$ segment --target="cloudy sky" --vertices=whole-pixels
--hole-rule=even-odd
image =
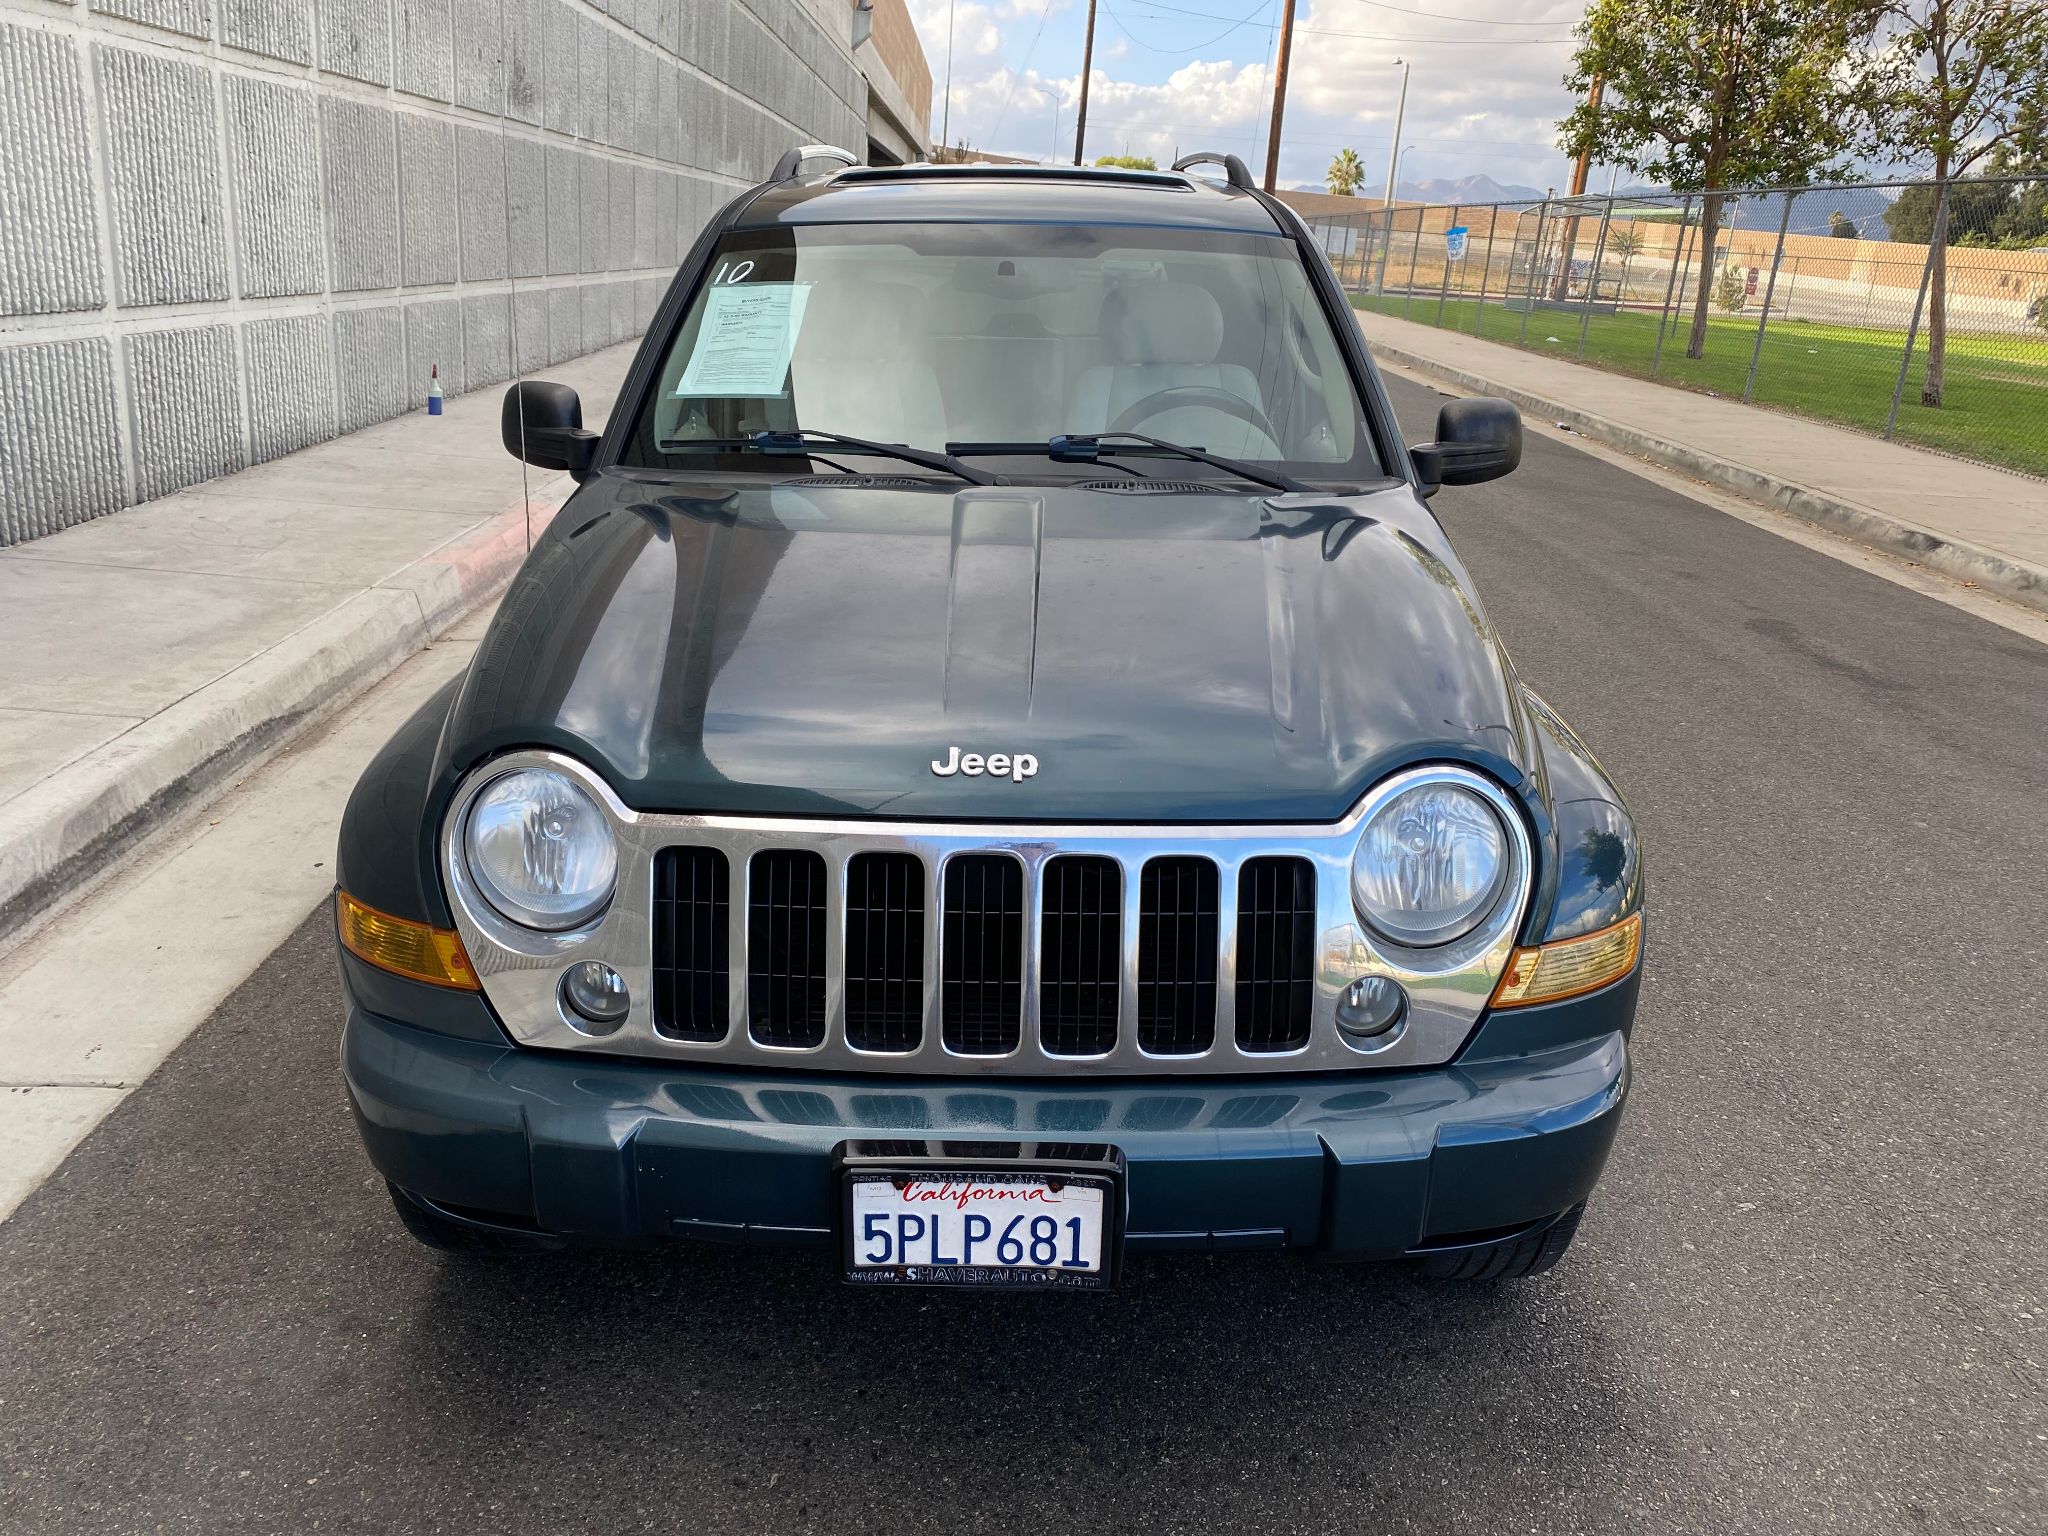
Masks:
[[[1411,62],[1402,181],[1486,174],[1503,183],[1564,186],[1570,167],[1555,148],[1555,123],[1571,106],[1560,82],[1570,58],[1570,28],[1583,12],[1583,0],[1298,0],[1289,101],[1279,178],[1282,185],[1316,184],[1340,147],[1357,149],[1373,186],[1383,181],[1401,73],[1397,57]],[[1263,169],[1271,96],[1271,67],[1282,0],[1100,0],[1088,157],[1126,150],[1166,160],[1177,149],[1239,152],[1258,175]],[[949,15],[952,29],[952,140],[1004,153],[1050,157],[1054,141],[1054,95],[1064,156],[1071,157],[1087,0],[910,0],[939,93],[944,91]],[[942,106],[935,98],[933,132],[938,136]]]

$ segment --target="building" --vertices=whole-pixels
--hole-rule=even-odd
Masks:
[[[830,142],[892,158],[917,158],[927,140],[931,80],[902,0],[876,0],[872,36],[855,50],[855,0],[0,0],[0,417],[0,546],[20,542],[417,408],[437,367],[447,393],[482,388],[639,334],[688,244],[715,209],[803,141]]]
[[[869,83],[867,157],[870,164],[903,164],[924,160],[929,153],[933,82],[929,65],[904,0],[848,0],[856,12],[870,9],[872,33],[856,50],[855,59]],[[857,152],[860,145],[843,146]]]

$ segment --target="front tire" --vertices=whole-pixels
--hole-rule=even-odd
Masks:
[[[1428,1278],[1453,1281],[1490,1281],[1520,1279],[1540,1275],[1555,1266],[1570,1246],[1585,1210],[1583,1202],[1540,1230],[1482,1246],[1421,1258],[1421,1269]]]
[[[421,1244],[440,1253],[469,1257],[518,1257],[558,1252],[563,1244],[542,1235],[454,1220],[415,1199],[387,1180],[387,1188],[398,1218],[411,1236]]]

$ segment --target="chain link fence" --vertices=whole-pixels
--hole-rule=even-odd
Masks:
[[[1611,195],[1463,206],[1409,204],[1308,221],[1357,307],[1840,424],[2033,475],[2048,476],[2048,180],[1972,177],[1943,186],[1922,182],[1728,191],[1712,201],[1700,194]]]

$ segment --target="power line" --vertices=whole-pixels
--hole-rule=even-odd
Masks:
[[[1379,34],[1336,29],[1299,26],[1297,30],[1304,33],[1328,37],[1433,46],[1446,45],[1514,46],[1575,42],[1573,37],[1541,38],[1436,38],[1414,35]],[[1131,0],[1133,4],[1144,5],[1177,15],[1228,22],[1233,18],[1213,13],[1189,10],[1164,4],[1157,0]],[[1554,23],[1515,23],[1519,25],[1558,25]]]
[[[1197,44],[1183,48],[1165,48],[1148,42],[1137,36],[1116,12],[1105,4],[1102,8],[1129,40],[1150,52],[1165,55],[1176,55],[1197,52],[1212,46],[1252,22],[1263,12],[1269,12],[1274,0],[1261,0],[1252,13],[1240,20],[1233,22],[1220,33]],[[1221,21],[1227,18],[1217,17]]]
[[[1557,20],[1533,21],[1501,20],[1432,12],[1394,4],[1387,0],[1360,0],[1365,4],[1381,9],[1422,17],[1434,20],[1500,26],[1545,27],[1563,24]]]
[[[1031,61],[1040,42],[1049,16],[1052,0],[1043,0],[1040,20],[1031,45],[1019,70],[1012,76],[996,121],[989,133],[991,141],[1000,130],[1002,123],[1013,100],[1017,83],[1029,69]]]
[[[1188,124],[1132,119],[1097,119],[1101,126],[1146,130],[1167,134],[1191,134],[1232,141],[1255,141],[1261,129],[1256,123],[1242,128],[1218,128],[1200,124],[1190,129]],[[1435,139],[1404,135],[1407,142],[1424,148],[1451,149],[1476,147],[1516,149],[1545,154],[1552,153],[1546,146],[1534,145],[1528,138],[1505,140],[1470,138]],[[1383,132],[1343,137],[1305,137],[1289,134],[1289,142],[1298,146],[1341,148],[1377,143],[1388,135]]]

